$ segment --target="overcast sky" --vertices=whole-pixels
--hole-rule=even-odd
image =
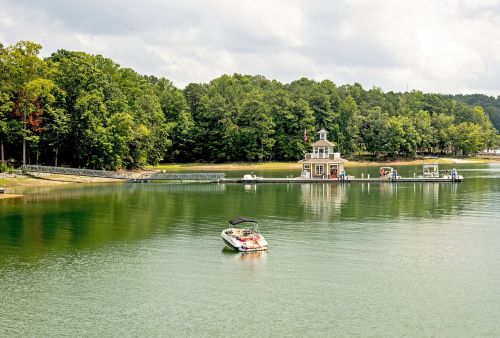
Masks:
[[[122,0],[0,0],[0,42],[7,46],[23,39],[43,44],[42,56],[47,56],[58,49],[79,50],[109,57],[123,67],[130,67],[142,74],[168,77],[180,88],[191,82],[207,82],[223,74],[240,73],[265,76],[285,83],[305,76],[318,80],[329,79],[338,84],[360,82],[365,88],[380,87],[385,91],[401,91],[417,89],[427,92],[454,93],[482,93],[500,96],[500,0],[465,0],[461,1],[441,0],[351,0],[347,1],[319,0]]]

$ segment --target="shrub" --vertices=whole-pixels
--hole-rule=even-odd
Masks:
[[[15,171],[14,170],[13,166],[5,162],[0,162],[0,173],[7,173],[11,174]]]

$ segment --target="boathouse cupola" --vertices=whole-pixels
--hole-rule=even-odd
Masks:
[[[327,140],[327,136],[328,132],[323,128],[318,132],[319,136],[319,140]]]
[[[329,158],[331,154],[334,154],[334,146],[336,145],[328,141],[327,137],[328,131],[324,130],[326,129],[322,129],[318,132],[319,138],[319,140],[312,144],[313,152],[311,155],[312,158]]]

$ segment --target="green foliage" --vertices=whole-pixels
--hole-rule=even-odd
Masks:
[[[344,100],[343,100],[340,106],[340,112],[338,120],[339,132],[338,143],[339,141],[339,149],[343,152],[349,155],[353,153],[358,150],[359,128],[359,113],[357,105],[354,99],[350,95]]]
[[[358,83],[338,87],[329,80],[319,82],[304,78],[285,84],[264,77],[237,74],[221,76],[205,84],[188,84],[182,91],[167,79],[141,75],[129,68],[122,68],[111,60],[102,56],[73,51],[59,50],[46,59],[38,58],[41,46],[32,42],[22,41],[9,47],[0,46],[0,144],[3,156],[20,161],[23,139],[27,145],[29,162],[102,169],[131,168],[167,161],[175,162],[200,161],[222,162],[235,161],[299,160],[309,151],[318,130],[323,127],[329,131],[329,138],[344,155],[350,156],[360,153],[368,153],[377,156],[413,156],[424,153],[470,155],[488,147],[499,146],[500,138],[496,129],[500,108],[500,100],[482,95],[460,96],[453,97],[416,91],[404,93],[384,92],[379,88],[365,89]],[[304,131],[309,136],[306,143],[303,137]]]
[[[4,173],[8,171],[8,167],[6,163],[2,162],[0,162],[0,173]]]
[[[481,106],[489,117],[492,123],[497,130],[500,130],[500,96],[494,97],[481,94],[474,94],[470,95],[461,95],[449,96],[457,101],[465,103],[471,106]]]
[[[464,122],[457,125],[450,126],[449,131],[451,142],[454,147],[456,152],[460,152],[465,155],[477,153],[484,148],[484,136],[483,131],[480,125],[474,123],[468,122]]]

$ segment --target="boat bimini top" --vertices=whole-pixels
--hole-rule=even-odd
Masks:
[[[251,223],[254,229],[257,233],[259,232],[258,225],[257,221],[252,219],[240,216],[239,216],[228,221],[231,226],[232,227],[239,224],[244,223]]]

